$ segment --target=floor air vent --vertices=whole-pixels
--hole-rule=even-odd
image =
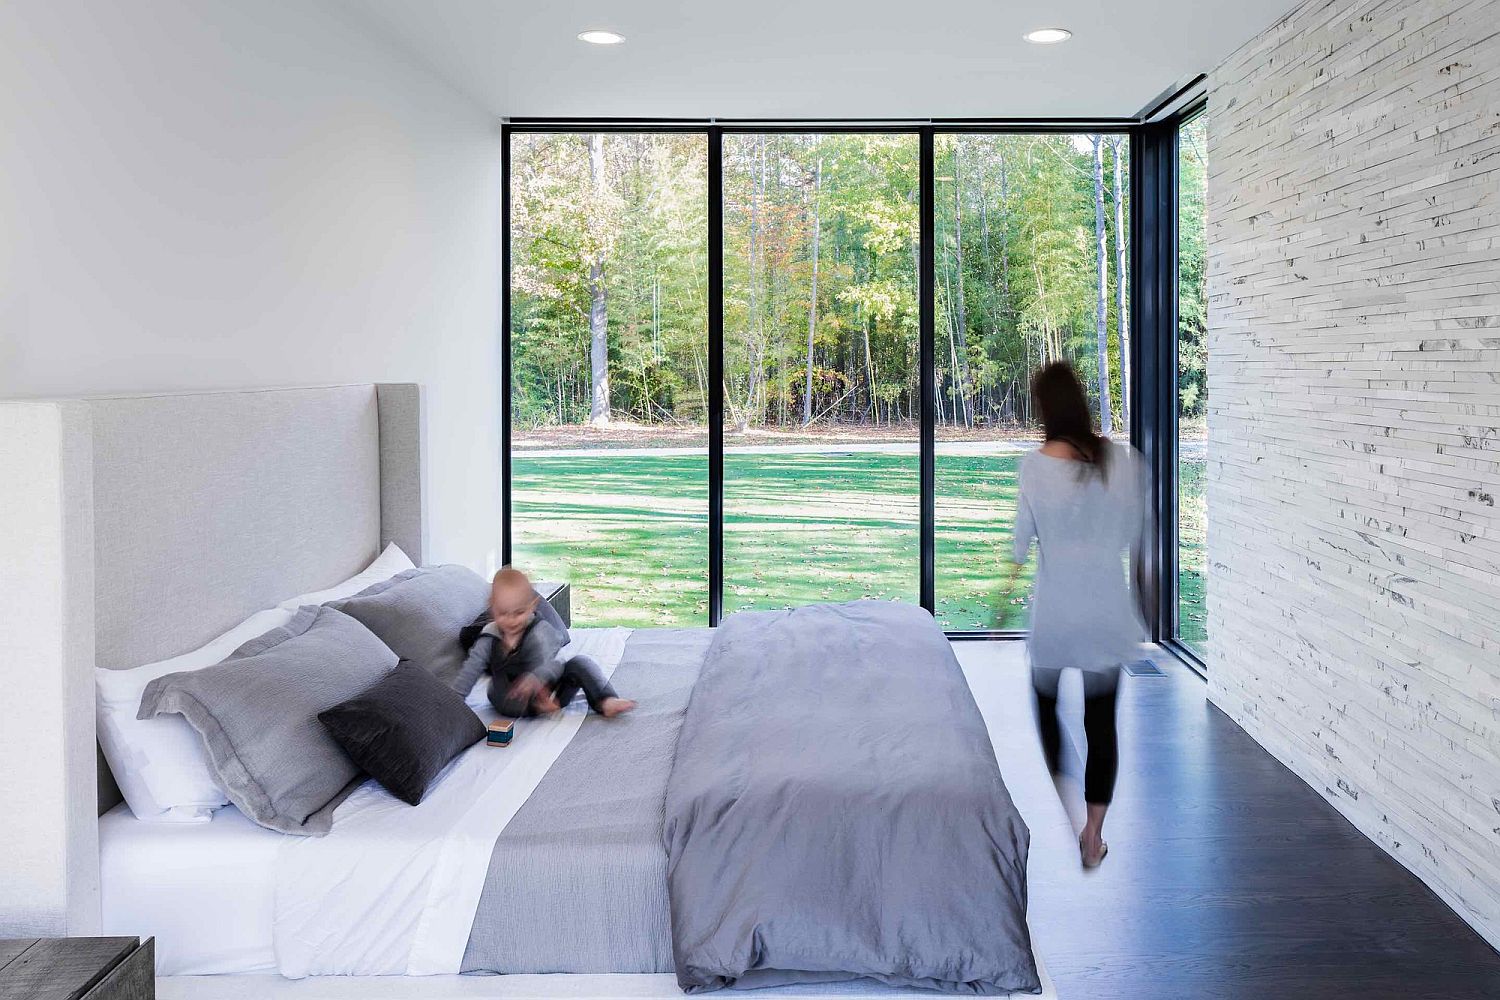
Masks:
[[[1134,662],[1125,664],[1124,669],[1126,673],[1132,676],[1165,676],[1164,672],[1154,663],[1149,660],[1143,659]]]

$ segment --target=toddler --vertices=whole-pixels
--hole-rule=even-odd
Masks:
[[[593,659],[580,654],[564,660],[559,656],[567,638],[558,628],[536,614],[540,598],[524,572],[508,566],[494,575],[490,600],[492,621],[484,626],[471,648],[454,687],[466,695],[483,673],[489,672],[488,700],[502,716],[521,717],[556,712],[582,690],[591,709],[606,717],[613,718],[636,708],[636,702],[620,698]]]

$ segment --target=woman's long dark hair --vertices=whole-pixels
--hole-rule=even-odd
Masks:
[[[1047,364],[1035,372],[1031,380],[1032,399],[1041,419],[1046,440],[1064,442],[1072,446],[1083,460],[1098,471],[1102,478],[1106,477],[1109,452],[1108,440],[1095,431],[1085,389],[1072,365],[1064,360]]]

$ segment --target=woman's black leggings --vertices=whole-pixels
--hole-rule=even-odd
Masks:
[[[1088,746],[1085,764],[1084,787],[1085,801],[1090,804],[1107,804],[1111,802],[1118,769],[1118,758],[1116,724],[1116,685],[1109,685],[1109,690],[1084,697],[1084,725]],[[1049,770],[1055,774],[1060,771],[1061,731],[1057,711],[1057,698],[1034,687],[1041,740]]]

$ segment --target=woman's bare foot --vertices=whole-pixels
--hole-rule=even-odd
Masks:
[[[1087,820],[1079,836],[1080,855],[1083,866],[1088,869],[1096,868],[1104,859],[1108,852],[1108,846],[1102,836],[1102,828],[1108,805],[1101,803],[1087,803]]]
[[[600,714],[607,718],[613,718],[626,713],[637,707],[637,703],[633,700],[629,700],[616,697],[611,697],[603,700],[600,704]]]
[[[1091,869],[1098,867],[1105,858],[1108,852],[1108,845],[1102,838],[1099,832],[1086,830],[1080,835],[1079,844],[1081,861],[1084,868]]]

